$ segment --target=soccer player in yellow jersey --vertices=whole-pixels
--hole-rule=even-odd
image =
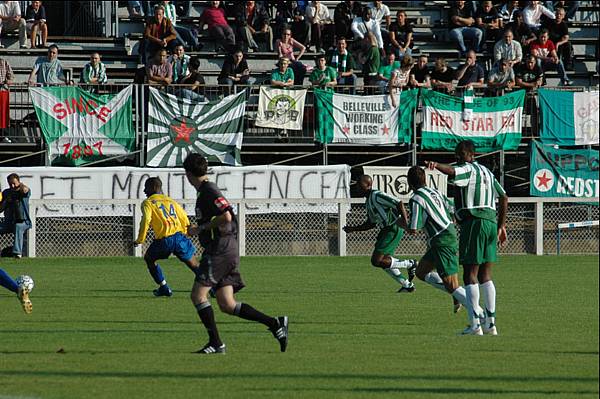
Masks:
[[[167,259],[172,253],[195,273],[198,269],[199,263],[195,256],[196,249],[191,240],[186,234],[187,229],[190,224],[187,214],[177,202],[162,193],[162,183],[159,177],[153,177],[146,180],[144,189],[147,199],[142,202],[142,219],[140,223],[139,233],[134,245],[142,244],[145,240],[149,228],[151,225],[155,236],[144,257],[149,272],[159,287],[153,291],[155,296],[172,296],[172,291],[167,284],[160,266],[156,261],[160,259]]]

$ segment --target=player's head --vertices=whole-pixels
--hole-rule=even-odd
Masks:
[[[149,197],[154,194],[161,193],[162,193],[162,182],[159,177],[149,177],[145,182],[144,189],[144,193],[145,193],[147,197]]]
[[[372,187],[372,180],[371,176],[364,174],[365,175],[361,175],[358,181],[358,186],[360,191],[362,195],[367,196],[370,191],[371,191]]]
[[[459,162],[473,162],[475,154],[475,146],[473,142],[469,140],[464,140],[457,145],[455,150],[455,154]]]
[[[186,177],[189,183],[195,187],[198,188],[204,179],[202,178],[207,175],[208,169],[208,164],[207,159],[203,156],[197,153],[193,153],[188,155],[184,161],[183,165],[186,172]]]
[[[426,176],[425,171],[420,166],[414,166],[409,169],[407,177],[408,183],[411,189],[411,190],[415,191],[420,188],[426,185]]]
[[[16,190],[19,189],[21,182],[20,184],[20,179],[19,175],[15,173],[12,173],[7,176],[7,182],[9,186],[12,190]]]

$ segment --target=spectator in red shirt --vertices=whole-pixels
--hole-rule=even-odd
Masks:
[[[573,83],[568,77],[563,64],[557,54],[555,45],[549,38],[549,33],[547,29],[542,29],[539,35],[539,39],[532,44],[531,49],[531,53],[536,57],[538,65],[542,68],[544,72],[550,69],[554,69],[558,72],[562,85],[569,86]]]
[[[227,52],[233,52],[235,47],[235,36],[232,28],[228,25],[224,9],[220,8],[220,1],[211,1],[210,7],[206,8],[201,15],[199,22],[201,29],[205,23],[208,25],[208,29],[209,35],[221,45]]]

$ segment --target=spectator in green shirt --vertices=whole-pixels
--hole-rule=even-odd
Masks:
[[[333,68],[326,65],[326,58],[324,54],[316,56],[316,67],[311,74],[309,78],[313,86],[330,91],[333,91],[333,87],[337,84],[337,71]]]
[[[285,57],[280,57],[278,63],[276,64],[278,68],[274,70],[271,74],[271,85],[277,87],[285,88],[290,87],[294,85],[294,74],[293,69],[289,68],[290,60]]]
[[[380,67],[378,73],[378,84],[380,88],[381,93],[384,94],[388,85],[390,79],[393,71],[400,68],[400,62],[395,60],[395,55],[392,51],[387,57],[387,64]]]

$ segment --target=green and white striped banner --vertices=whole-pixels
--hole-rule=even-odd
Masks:
[[[477,151],[512,150],[517,149],[521,139],[522,115],[525,91],[519,90],[500,97],[473,97],[468,91],[463,99],[447,95],[430,90],[421,90],[421,97],[423,102],[424,118],[422,133],[422,143],[423,149],[436,150],[448,150],[453,151],[459,142],[467,139],[473,141],[476,146]]]
[[[189,153],[199,153],[205,156],[209,162],[217,162],[228,165],[241,166],[240,151],[242,144],[246,97],[245,91],[226,97],[220,101],[200,102],[187,99],[168,94],[151,87],[150,92],[148,123],[147,158],[146,165],[154,167],[167,167],[182,166],[184,160]]]

